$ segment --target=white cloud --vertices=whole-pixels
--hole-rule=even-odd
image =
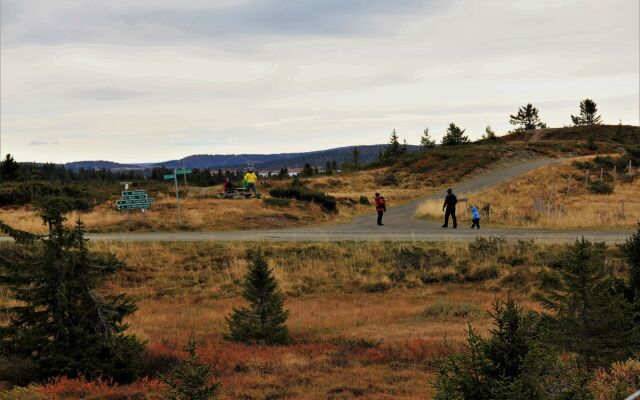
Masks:
[[[202,0],[168,1],[34,1],[1,0],[2,10],[0,68],[0,125],[3,152],[13,152],[18,159],[60,161],[103,159],[125,162],[171,159],[193,153],[278,152],[384,142],[393,127],[414,144],[426,125],[437,138],[451,120],[466,128],[471,137],[478,137],[489,123],[498,131],[509,130],[508,115],[529,101],[540,107],[541,117],[552,126],[567,125],[581,98],[595,98],[606,122],[638,122],[638,2],[618,0],[605,3],[591,0],[525,2],[517,0],[470,1],[368,1],[316,0],[308,2],[265,0],[211,2]]]

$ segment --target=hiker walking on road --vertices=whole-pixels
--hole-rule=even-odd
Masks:
[[[457,228],[457,222],[455,213],[455,209],[457,202],[457,197],[453,194],[452,189],[449,188],[445,197],[443,206],[443,210],[445,213],[445,219],[444,223],[443,228],[448,228],[448,224],[449,216],[451,216],[453,221],[453,229]]]
[[[254,195],[258,198],[258,194],[256,188],[257,175],[256,175],[253,167],[250,167],[247,171],[244,176],[244,180],[247,183],[246,192],[253,191]]]
[[[477,226],[478,230],[480,229],[480,224],[479,226],[480,219],[480,215],[477,208],[476,206],[472,207],[472,224],[471,229],[472,229]]]
[[[378,215],[377,220],[377,225],[381,226],[383,225],[382,220],[383,215],[386,210],[386,202],[383,196],[380,195],[380,193],[375,193],[375,202],[376,210]]]

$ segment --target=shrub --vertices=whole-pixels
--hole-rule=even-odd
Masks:
[[[291,201],[290,199],[282,198],[270,197],[272,198],[265,198],[263,201],[264,204],[268,206],[275,207],[287,207],[290,205]]]
[[[609,194],[613,193],[614,189],[612,185],[607,183],[603,181],[593,181],[591,182],[590,182],[588,187],[590,192],[596,194]]]
[[[494,265],[489,265],[487,266],[477,266],[472,269],[466,276],[466,280],[471,281],[482,281],[498,277],[499,273],[498,267]]]
[[[388,174],[378,175],[375,178],[375,182],[377,185],[384,186],[397,186],[399,183],[399,181],[395,174],[391,173],[386,173]]]
[[[73,210],[86,211],[90,210],[95,202],[100,202],[106,200],[106,197],[99,196],[89,192],[85,189],[81,188],[77,185],[62,185],[53,183],[36,181],[16,183],[4,186],[0,191],[0,206],[7,206],[33,204],[43,199],[51,197],[64,197],[74,204]]]
[[[626,361],[613,363],[609,371],[601,369],[595,372],[595,376],[590,385],[591,390],[594,396],[595,400],[624,400],[629,396],[638,388],[640,388],[640,361],[637,359],[630,359]]]
[[[426,307],[424,314],[427,318],[441,318],[446,317],[469,318],[475,317],[481,314],[481,310],[478,305],[467,301],[456,302],[449,300],[438,300]]]
[[[368,197],[363,195],[359,197],[358,203],[362,205],[370,205],[370,201]]]
[[[493,255],[497,254],[502,248],[506,242],[504,238],[502,238],[491,235],[487,238],[480,236],[475,238],[473,242],[469,243],[469,249],[471,253],[478,253],[484,256]]]
[[[308,202],[314,202],[320,204],[325,210],[332,211],[336,210],[336,198],[321,192],[315,191],[304,186],[291,186],[289,187],[276,187],[270,190],[269,193],[273,198],[291,198]]]

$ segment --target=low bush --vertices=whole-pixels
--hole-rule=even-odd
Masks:
[[[277,207],[287,207],[291,204],[291,199],[283,198],[277,198],[274,197],[270,198],[266,198],[262,201],[266,206]]]
[[[588,187],[590,192],[596,194],[609,194],[613,193],[614,189],[612,185],[603,181],[592,181],[594,182],[590,182]]]
[[[13,184],[4,186],[0,191],[0,206],[16,206],[36,203],[40,200],[55,196],[63,197],[67,198],[74,203],[74,209],[81,211],[87,211],[91,209],[95,203],[106,201],[106,196],[92,193],[78,185],[68,184],[59,184],[47,182],[35,181],[28,182],[20,182]]]
[[[270,190],[269,193],[273,198],[282,198],[295,199],[308,202],[313,202],[321,205],[326,210],[331,211],[335,211],[337,207],[336,198],[321,192],[315,191],[304,186],[291,186],[289,187],[276,187]]]
[[[362,205],[370,205],[370,202],[368,197],[363,195],[364,196],[360,196],[358,203]]]
[[[456,302],[451,300],[445,299],[447,300],[439,300],[427,306],[425,309],[424,315],[428,318],[443,318],[447,317],[466,318],[471,318],[479,316],[483,310],[477,305],[467,301]]]
[[[493,255],[497,254],[502,248],[506,243],[505,239],[491,235],[487,238],[479,236],[474,239],[474,241],[469,244],[469,249],[471,253],[478,253],[484,256]]]
[[[379,175],[375,177],[375,182],[377,185],[384,186],[397,186],[399,183],[399,181],[395,174],[391,173],[387,173],[389,174]]]

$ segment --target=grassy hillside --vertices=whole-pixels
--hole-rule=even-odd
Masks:
[[[628,125],[594,125],[587,126],[541,129],[524,131],[508,134],[500,138],[501,141],[510,142],[560,141],[586,142],[591,138],[598,142],[613,142],[623,144],[636,144],[640,143],[640,127]]]

